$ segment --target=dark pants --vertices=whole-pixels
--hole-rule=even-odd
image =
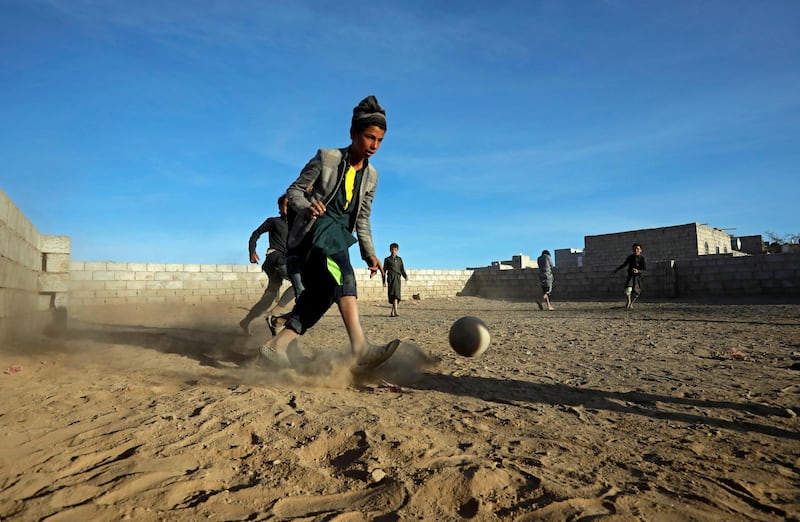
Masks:
[[[629,274],[626,280],[624,288],[632,287],[632,297],[637,298],[641,293],[642,288],[641,283],[641,277],[637,274]]]
[[[277,296],[283,281],[287,279],[291,280],[288,273],[287,266],[287,261],[283,253],[276,251],[269,254],[262,265],[262,269],[268,277],[268,284],[261,298],[250,310],[244,320],[249,322],[262,315],[271,307]],[[279,300],[279,306],[287,306],[291,300],[296,298],[297,293],[302,291],[302,284],[300,284],[300,289],[294,283],[292,287],[284,291]]]
[[[285,326],[301,335],[318,322],[331,306],[344,296],[357,296],[355,273],[351,264],[348,249],[327,257],[320,249],[311,248],[307,250],[301,245],[298,252],[291,252],[290,257],[295,255],[297,260],[303,260],[299,265],[304,289],[287,319]],[[307,256],[301,255],[304,250],[308,252]]]

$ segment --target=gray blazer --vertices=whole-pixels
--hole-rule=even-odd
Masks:
[[[289,232],[288,247],[293,248],[299,244],[314,222],[306,220],[305,214],[313,201],[321,201],[328,205],[340,187],[344,177],[344,169],[339,169],[342,158],[350,153],[348,148],[341,149],[319,149],[314,157],[305,166],[298,177],[287,189],[288,204],[296,214]],[[378,171],[367,162],[362,178],[359,196],[359,207],[356,212],[355,229],[362,259],[366,259],[375,255],[375,251],[370,222],[371,208],[378,180]]]

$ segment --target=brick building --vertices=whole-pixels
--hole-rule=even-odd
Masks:
[[[641,243],[647,262],[685,259],[689,259],[705,255],[722,254],[745,255],[733,250],[730,235],[723,230],[696,223],[589,236],[585,236],[584,266],[607,266],[620,264],[631,251],[631,246],[635,243]]]

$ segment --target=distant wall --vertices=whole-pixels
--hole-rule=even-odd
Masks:
[[[0,342],[12,334],[65,326],[68,306],[159,302],[184,304],[208,302],[228,302],[255,303],[262,294],[267,280],[258,265],[182,264],[71,261],[69,236],[42,235],[0,189]],[[691,248],[705,249],[705,243],[729,238],[724,232],[697,224],[659,229],[663,237],[649,239],[645,249],[648,265],[644,286],[644,298],[737,298],[741,297],[800,298],[800,253],[744,256],[739,252],[716,255],[690,255],[676,260],[658,261],[658,246],[679,240],[683,243],[694,237]],[[525,268],[526,260],[519,256],[520,269],[502,270],[492,267],[462,270],[408,270],[410,281],[403,283],[403,297],[407,300],[417,293],[423,299],[473,295],[487,298],[535,300],[541,295],[537,268]],[[555,272],[554,300],[620,298],[624,273],[611,274],[612,269],[624,259],[632,241],[642,239],[622,234],[587,236],[587,250],[593,238],[602,238],[598,245],[614,241],[608,259],[595,258],[592,264],[582,267],[556,267]],[[378,276],[370,280],[367,268],[356,268],[360,300],[384,301],[387,295]]]
[[[751,297],[800,297],[800,254],[784,253],[741,257],[719,256],[705,256],[693,259],[683,260],[676,264],[675,272],[676,290],[678,295],[684,297],[702,297],[706,295],[726,297],[742,296]]]
[[[649,262],[647,272],[643,282],[643,298],[700,298],[717,297],[721,298],[762,297],[778,298],[789,297],[800,298],[800,254],[788,254],[753,256],[713,255],[673,261]],[[610,298],[620,298],[625,277],[623,270],[613,274],[614,265],[585,268],[554,268],[554,300]],[[538,279],[538,269],[500,270],[488,268],[477,270],[464,293],[490,298],[535,299],[541,295]]]
[[[66,315],[70,245],[70,239],[65,236],[42,235],[7,196],[4,192],[0,189],[0,342],[10,335],[39,330],[49,325],[60,326]]]
[[[182,303],[225,302],[255,303],[263,293],[267,280],[259,265],[132,263],[116,262],[91,262],[73,261],[70,266],[70,302],[72,306],[107,304],[122,304],[168,302]],[[457,295],[465,286],[472,272],[467,270],[408,270],[409,281],[403,283],[403,299],[411,299],[413,294],[420,294],[422,298],[449,297]],[[355,268],[360,300],[376,300],[387,299],[379,274],[370,280],[367,268]],[[289,283],[284,283],[282,289],[287,288]]]

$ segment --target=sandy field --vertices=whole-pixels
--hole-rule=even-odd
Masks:
[[[248,338],[236,326],[246,309],[239,305],[102,307],[71,310],[68,333],[61,337],[11,341],[0,353],[0,422],[0,521],[194,520],[243,521],[272,520],[343,521],[460,520],[577,521],[761,521],[800,520],[800,305],[645,302],[628,311],[617,302],[554,302],[555,311],[540,311],[535,303],[461,298],[402,302],[398,318],[389,317],[388,303],[361,303],[362,322],[372,341],[404,340],[393,359],[360,382],[353,382],[344,328],[334,309],[291,352],[299,370],[270,371],[251,365],[258,346],[270,334],[261,320]],[[451,323],[465,314],[481,317],[492,331],[492,344],[482,356],[470,359],[453,353],[446,339]]]

